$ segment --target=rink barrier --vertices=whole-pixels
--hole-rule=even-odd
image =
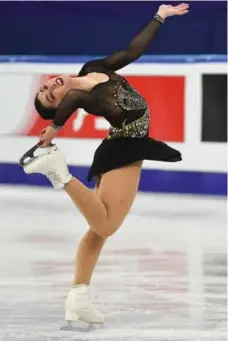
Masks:
[[[206,170],[208,171],[181,170],[147,169],[143,169],[139,189],[140,191],[149,192],[176,193],[192,194],[213,195],[223,196],[227,195],[227,175],[224,169],[214,171]],[[7,66],[11,67],[12,63],[16,66],[24,68],[27,64],[31,66],[50,64],[56,65],[65,64],[75,68],[75,65],[84,63],[89,60],[97,58],[102,58],[102,56],[14,56],[6,55],[0,57],[0,65],[3,66],[2,71],[7,73],[11,71]],[[227,55],[183,55],[177,56],[169,55],[163,56],[157,55],[149,56],[145,55],[137,60],[134,64],[154,64],[202,64],[200,63],[215,65],[223,64],[227,62]],[[43,175],[28,175],[24,173],[22,168],[16,163],[16,157],[11,163],[5,160],[0,161],[0,184],[22,185],[41,186],[50,186],[48,180]],[[87,183],[87,175],[89,168],[86,162],[87,166],[75,165],[70,166],[71,173],[79,178],[84,183],[90,187],[94,186],[93,182]],[[16,69],[13,69],[13,72],[20,72]]]
[[[217,173],[185,171],[177,171],[149,169],[143,169],[140,180],[139,191],[147,192],[168,193],[190,194],[227,196],[227,175],[224,173]],[[17,164],[11,163],[0,163],[0,184],[17,185],[42,186],[51,186],[50,182],[42,175],[36,174],[27,175],[23,170],[23,168]],[[70,172],[90,188],[94,187],[94,182],[87,182],[87,175],[90,167],[82,166],[69,166]]]
[[[103,58],[106,56],[99,56],[95,55],[87,56],[51,56],[37,55],[33,56],[19,55],[2,55],[0,58],[0,63],[49,63],[64,64],[85,63],[90,60]],[[228,59],[226,55],[144,55],[135,61],[134,63],[172,63],[176,64],[183,63],[226,63]]]

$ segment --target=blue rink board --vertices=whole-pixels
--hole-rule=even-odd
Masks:
[[[172,171],[148,169],[143,169],[139,189],[139,190],[145,192],[174,193],[192,194],[213,195],[223,196],[227,195],[227,173],[221,173],[196,172],[188,171]],[[50,186],[49,181],[44,176],[36,174],[29,175],[25,174],[21,166],[11,163],[0,163],[0,184],[17,185],[42,186]],[[87,180],[87,175],[89,168],[85,166],[69,166],[71,173],[82,181],[82,182],[90,187],[94,187],[94,182],[88,183]]]
[[[182,64],[183,63],[227,63],[227,55],[144,55],[137,60],[133,62],[136,63],[174,63],[174,64],[178,63]],[[102,58],[105,56],[57,56],[33,55],[35,56],[21,55],[0,55],[0,63],[59,63],[67,64],[76,63],[86,63],[87,61]]]

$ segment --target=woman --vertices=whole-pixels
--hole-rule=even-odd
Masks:
[[[85,64],[79,73],[78,77],[72,77],[65,75],[49,80],[46,85],[41,88],[35,99],[35,106],[39,114],[45,119],[53,119],[52,124],[41,132],[40,139],[40,147],[45,147],[46,154],[34,159],[24,167],[26,173],[41,173],[47,176],[55,188],[63,188],[84,216],[88,223],[90,228],[81,241],[77,254],[74,285],[70,292],[66,301],[66,321],[73,321],[82,320],[92,323],[102,323],[104,319],[103,315],[90,304],[89,295],[89,286],[93,272],[102,248],[106,239],[117,231],[126,217],[134,200],[138,187],[143,159],[173,162],[181,160],[181,153],[161,142],[148,138],[149,120],[149,114],[148,107],[144,99],[136,90],[132,88],[124,78],[114,72],[132,62],[141,56],[153,38],[166,17],[187,14],[189,7],[186,3],[174,7],[170,5],[162,5],[153,19],[143,31],[135,37],[127,49],[116,53],[104,59],[91,61]],[[96,177],[96,190],[92,191],[71,175],[62,155],[55,145],[49,144],[71,115],[78,108],[84,108],[87,112],[102,116],[110,122],[111,126],[107,137],[96,150],[88,178]]]

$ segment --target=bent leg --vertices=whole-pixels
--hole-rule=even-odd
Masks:
[[[64,186],[65,190],[79,209],[86,219],[90,227],[101,237],[107,237],[113,234],[120,226],[124,220],[130,209],[134,200],[138,187],[141,171],[142,161],[105,173],[102,177],[98,191],[98,195],[86,187],[78,180],[74,178],[67,184]]]
[[[134,201],[138,188],[142,165],[141,161],[122,168],[113,170],[103,175],[101,181],[100,186],[98,191],[98,195],[100,199],[104,204],[106,208],[107,214],[106,224],[103,226],[104,230],[104,234],[106,234],[109,236],[115,233],[121,225],[125,219]]]
[[[77,250],[76,260],[76,264],[74,280],[74,285],[84,284],[89,285],[91,280],[94,269],[96,265],[102,249],[106,239],[100,236],[94,231],[91,229],[89,229],[81,240]],[[96,182],[95,193],[98,193],[100,182],[100,177]]]

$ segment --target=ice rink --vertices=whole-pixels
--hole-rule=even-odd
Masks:
[[[227,278],[226,269],[226,202],[224,198],[212,198],[171,195],[149,194],[139,194],[129,216],[119,231],[107,243],[102,254],[93,279],[94,301],[106,315],[106,322],[102,329],[79,331],[61,331],[60,328],[65,325],[64,318],[64,300],[72,283],[75,249],[87,227],[86,223],[64,192],[58,192],[48,188],[43,189],[20,187],[0,187],[0,251],[1,255],[0,270],[0,341],[69,341],[170,341],[226,341],[226,329]]]

